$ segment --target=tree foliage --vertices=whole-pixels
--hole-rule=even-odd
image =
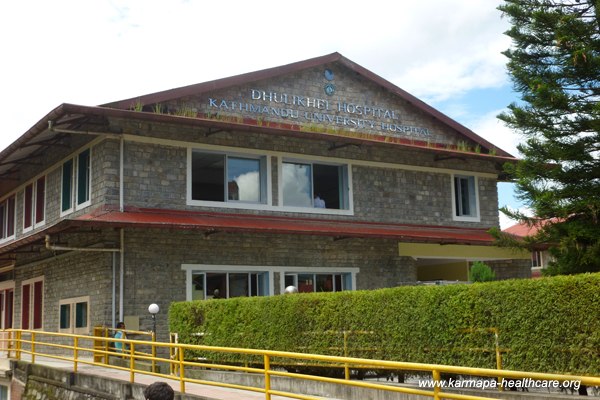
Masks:
[[[508,69],[515,88],[521,95],[521,102],[511,104],[506,112],[498,116],[510,127],[521,133],[524,139],[517,147],[524,157],[519,162],[505,167],[507,172],[515,179],[518,195],[533,211],[535,219],[503,207],[504,214],[531,224],[543,221],[542,228],[532,241],[550,243],[554,245],[551,251],[555,259],[547,271],[552,274],[567,274],[600,270],[600,11],[595,0],[507,0],[499,8],[513,25],[506,33],[513,40],[513,46],[503,53],[508,57]]]
[[[486,282],[495,280],[495,272],[486,264],[480,261],[474,262],[469,271],[469,281],[474,282]]]

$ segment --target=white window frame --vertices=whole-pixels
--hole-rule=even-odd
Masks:
[[[476,175],[472,175],[461,173],[452,173],[451,176],[451,183],[452,215],[454,221],[476,222],[480,222],[480,208],[479,185],[479,177]],[[475,212],[474,215],[457,215],[457,209],[458,205],[456,202],[456,191],[455,178],[464,178],[473,179],[474,197],[475,204],[470,204],[470,207],[473,207]]]
[[[353,215],[353,209],[352,164],[348,163],[325,160],[321,158],[305,157],[289,157],[278,157],[278,211],[289,212],[297,212],[315,214],[326,214],[349,215]],[[314,164],[326,165],[342,167],[345,174],[342,185],[344,186],[340,190],[344,191],[344,201],[348,208],[340,209],[293,206],[285,206],[283,196],[283,163],[307,164],[311,164],[311,171]],[[312,183],[312,190],[314,190],[314,179]]]
[[[15,193],[11,194],[0,201],[0,212],[4,213],[2,220],[2,224],[0,224],[0,243],[8,242],[16,238],[17,216],[17,197]],[[10,217],[8,204],[11,197],[13,201],[13,213],[12,217],[13,221],[13,231],[12,235],[8,236],[8,222]]]
[[[90,296],[82,296],[80,297],[71,298],[63,299],[59,300],[58,317],[58,328],[59,332],[63,333],[84,334],[88,334],[90,331]],[[86,303],[86,323],[87,323],[85,327],[75,327],[76,315],[76,305],[79,303]],[[61,328],[61,307],[64,305],[70,305],[69,313],[70,312],[69,328]]]
[[[92,178],[93,174],[92,167],[92,151],[91,146],[80,151],[74,156],[65,160],[61,164],[61,183],[60,210],[60,216],[62,217],[78,210],[82,209],[91,205]],[[87,172],[87,190],[88,196],[87,200],[78,205],[78,192],[80,183],[79,180],[80,156],[87,151],[89,152],[89,168]],[[69,195],[70,197],[70,207],[63,211],[62,211],[64,190],[64,165],[71,160],[72,166],[71,175],[69,180],[71,188]]]
[[[275,293],[275,283],[274,279],[275,273],[279,273],[279,293],[284,293],[285,287],[285,273],[306,274],[350,274],[351,287],[347,289],[351,291],[356,290],[356,275],[360,272],[360,268],[352,267],[345,268],[341,267],[330,268],[324,267],[306,267],[288,266],[230,265],[182,264],[182,269],[186,274],[186,301],[192,301],[193,293],[192,294],[193,273],[209,273],[214,272],[223,273],[227,272],[232,273],[244,273],[255,272],[268,274],[268,291],[267,296],[273,296]]]
[[[5,281],[0,282],[0,292],[4,292],[4,296],[2,299],[4,303],[0,312],[0,329],[9,329],[5,326],[6,308],[6,291],[12,290],[13,295],[12,304],[12,314],[11,327],[15,326],[14,325],[15,319],[15,283],[15,280]]]
[[[44,330],[44,308],[45,300],[44,296],[45,286],[45,281],[44,276],[41,276],[25,280],[21,283],[21,291],[20,295],[21,301],[21,316],[20,325],[23,329],[23,287],[27,285],[31,285],[31,289],[29,295],[29,309],[28,313],[29,321],[29,327],[26,329],[33,330]],[[33,327],[35,315],[35,309],[36,305],[35,298],[35,292],[34,288],[36,283],[42,281],[42,291],[41,298],[39,304],[40,310],[41,326],[37,328]]]
[[[47,175],[42,176],[38,177],[30,182],[23,188],[22,195],[23,225],[22,223],[23,233],[26,233],[42,226],[45,225],[46,215],[46,194],[48,186]],[[37,222],[36,220],[38,201],[39,194],[38,191],[38,183],[40,179],[44,179],[44,198],[42,204],[44,217],[41,221]],[[31,203],[31,225],[27,227],[25,226],[26,208],[26,191],[28,186],[31,186],[32,194]]]
[[[253,152],[247,152],[240,150],[232,151],[208,149],[201,147],[188,147],[187,156],[187,187],[186,200],[187,205],[239,209],[255,209],[260,210],[271,209],[272,204],[271,163],[271,158],[268,154],[264,154]],[[208,154],[223,155],[226,160],[230,157],[237,158],[246,158],[259,160],[262,166],[264,159],[264,166],[260,170],[261,174],[260,178],[261,182],[264,186],[261,190],[261,196],[265,197],[264,202],[248,202],[236,200],[213,201],[192,199],[192,153],[195,151]],[[227,161],[224,165],[226,175],[227,173]],[[223,184],[227,184],[225,176]]]

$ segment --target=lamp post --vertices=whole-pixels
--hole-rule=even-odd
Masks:
[[[155,303],[151,303],[148,308],[148,312],[150,313],[153,321],[153,333],[155,337],[156,335],[156,315],[159,311],[159,306]]]
[[[155,303],[151,303],[148,308],[148,311],[151,315],[153,323],[152,341],[155,342],[156,340],[156,314],[160,311],[159,306]],[[156,373],[156,348],[154,344],[152,346],[152,371]]]

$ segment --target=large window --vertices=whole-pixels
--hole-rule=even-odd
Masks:
[[[347,166],[343,165],[332,165],[304,162],[284,161],[282,167],[282,185],[283,205],[294,207],[307,207],[348,210],[348,179]]]
[[[268,285],[268,278],[267,273],[261,272],[192,272],[192,300],[200,300],[216,298],[224,298],[260,296],[268,295],[267,289]]]
[[[61,205],[61,215],[71,212],[75,209],[82,208],[90,204],[91,182],[91,154],[90,149],[87,149],[77,155],[74,159],[70,159],[64,162],[62,166]]]
[[[25,232],[34,228],[35,227],[43,225],[45,221],[45,196],[46,181],[45,177],[41,177],[36,180],[25,187],[23,194],[23,231]]]
[[[15,220],[16,216],[15,203],[15,196],[13,195],[0,202],[0,241],[8,240],[14,238],[15,232]]]
[[[351,284],[350,274],[345,274],[339,273],[335,274],[319,273],[285,273],[285,286],[295,286],[299,292],[336,292],[349,289]]]
[[[23,282],[21,289],[21,329],[42,329],[43,325],[43,277],[37,277]]]
[[[456,175],[453,177],[454,205],[454,217],[458,220],[469,220],[478,219],[479,216],[477,198],[477,179],[473,176],[468,176]]]
[[[89,332],[89,296],[74,298],[60,300],[59,305],[59,321],[60,325],[59,328],[60,332],[70,333],[85,334]]]
[[[13,327],[13,317],[14,287],[14,280],[12,280],[13,271],[11,270],[0,273],[0,279],[3,279],[0,283],[0,329],[9,329]]]
[[[263,204],[267,203],[266,174],[266,157],[241,156],[193,150],[191,158],[191,200],[222,202],[238,202]]]

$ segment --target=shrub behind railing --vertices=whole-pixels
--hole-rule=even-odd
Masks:
[[[600,368],[600,273],[529,280],[512,280],[466,285],[400,287],[382,290],[303,294],[173,303],[169,309],[170,330],[179,333],[180,342],[229,347],[240,347],[303,352],[413,362],[447,364],[486,368],[496,368],[495,333],[497,330],[504,369],[599,375]],[[260,364],[261,360],[247,359],[242,360],[233,355],[219,361]],[[204,354],[206,358],[217,357]]]

